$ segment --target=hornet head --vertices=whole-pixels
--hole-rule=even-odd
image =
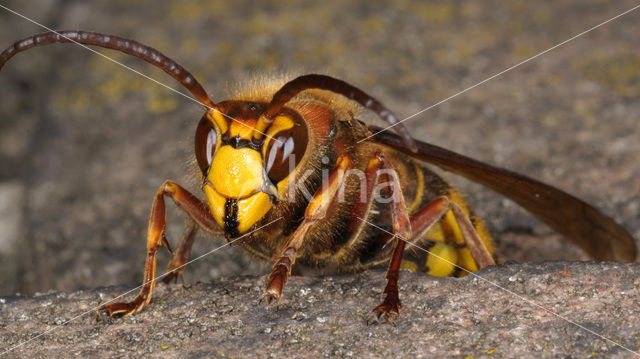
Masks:
[[[197,128],[195,138],[195,150],[198,166],[202,172],[203,188],[213,217],[229,237],[236,237],[247,232],[250,228],[264,217],[280,198],[289,175],[300,162],[306,151],[308,139],[307,128],[303,119],[295,111],[284,108],[273,118],[272,122],[261,136],[254,136],[260,118],[267,107],[267,103],[261,103],[242,101],[225,101],[217,104],[203,116]]]

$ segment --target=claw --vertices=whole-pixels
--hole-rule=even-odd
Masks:
[[[277,303],[280,299],[280,295],[274,291],[266,289],[260,299],[258,303],[262,304],[264,300],[268,306]]]
[[[96,322],[102,322],[106,321],[111,318],[111,315],[108,310],[102,310],[98,309],[95,319]]]
[[[394,324],[397,317],[399,313],[398,311],[398,307],[392,308],[384,305],[380,305],[374,309],[370,315],[367,320],[367,325],[380,324],[385,323],[389,323]],[[385,318],[382,320],[380,319]]]
[[[262,296],[261,295],[260,303],[266,299],[268,305],[275,304],[280,300],[282,293],[283,286],[286,284],[290,271],[290,262],[288,258],[284,257],[273,266],[273,270],[268,279],[269,283]]]
[[[170,282],[174,282],[177,283],[179,277],[184,287],[187,287],[186,282],[184,278],[183,272],[180,270],[174,270],[165,276],[162,280],[163,283],[167,284],[167,285],[172,283]]]
[[[182,285],[184,289],[188,289],[192,286],[186,281],[184,274],[182,272],[176,273],[177,272],[174,272],[167,274],[162,280],[163,283],[168,285],[172,283],[172,282],[177,283],[179,278]]]
[[[188,287],[185,280],[183,272],[185,268],[185,264],[182,260],[172,257],[167,267],[167,272],[170,272],[162,279],[162,283],[169,284],[175,279],[176,284],[179,276],[184,288]]]
[[[96,321],[104,321],[111,318],[120,318],[128,315],[134,312],[140,308],[139,304],[135,302],[130,302],[126,303],[121,302],[117,303],[111,303],[105,304],[99,307],[96,316]]]
[[[175,281],[177,283],[178,274],[177,274],[174,272],[167,274],[162,280],[162,282],[168,285]]]
[[[188,289],[191,288],[191,284],[187,283],[187,281],[185,279],[184,273],[183,275],[181,272],[180,276],[181,282],[184,289]]]
[[[105,306],[103,306],[99,308],[96,314],[96,320],[97,322],[106,321],[110,319],[120,318],[125,316],[130,313],[128,313],[120,311],[115,311]]]
[[[367,325],[385,323],[389,323],[394,324],[396,319],[399,314],[399,309],[401,305],[399,298],[395,295],[387,295],[384,300],[382,304],[373,309],[371,314],[367,319]],[[383,322],[380,318],[384,318]]]

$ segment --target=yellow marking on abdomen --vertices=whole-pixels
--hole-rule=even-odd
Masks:
[[[462,276],[468,274],[466,271],[456,271],[456,265],[472,272],[479,269],[469,250],[453,213],[449,210],[439,222],[435,224],[425,235],[425,239],[436,243],[429,251],[441,257],[439,258],[431,254],[426,254],[425,264],[428,268],[427,273],[436,276],[448,276],[458,272]],[[471,216],[467,204],[459,193],[451,188],[448,195],[451,201],[455,203],[462,208],[463,212],[471,219],[475,229],[489,252],[493,254],[493,244],[488,232],[480,220]]]
[[[446,243],[436,243],[429,251],[425,264],[428,269],[427,274],[435,276],[449,276],[454,272],[458,259],[458,253],[455,247]]]
[[[400,268],[403,269],[409,270],[413,272],[417,272],[418,270],[418,265],[413,261],[407,259],[403,259],[401,263],[401,264]]]

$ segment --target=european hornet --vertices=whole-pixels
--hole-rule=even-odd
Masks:
[[[107,34],[79,31],[63,31],[38,34],[16,42],[0,55],[0,69],[13,55],[36,46],[72,42],[117,50],[139,58],[161,69],[178,81],[206,108],[195,132],[195,157],[200,171],[204,201],[168,179],[161,185],[155,196],[150,215],[143,285],[138,295],[130,302],[104,304],[99,309],[99,317],[123,316],[139,311],[150,301],[156,278],[156,252],[164,245],[172,253],[164,283],[181,276],[198,229],[225,236],[229,241],[244,235],[241,246],[259,259],[275,261],[263,297],[269,303],[278,301],[296,262],[307,266],[351,272],[388,264],[383,302],[373,310],[371,320],[389,319],[399,311],[400,303],[397,284],[401,267],[438,276],[455,276],[495,264],[492,241],[482,222],[474,216],[460,194],[425,165],[431,164],[481,183],[511,199],[579,246],[596,260],[634,261],[636,250],[634,241],[628,232],[610,218],[576,197],[523,175],[499,168],[414,139],[390,111],[376,99],[350,84],[328,76],[311,74],[296,78],[284,84],[273,84],[252,90],[236,98],[214,103],[196,79],[180,65],[156,50],[135,41]],[[189,224],[176,250],[172,251],[165,236],[165,197],[171,198],[189,217]],[[357,120],[363,109],[371,110],[395,129],[398,135],[382,131]],[[407,243],[429,249],[429,253],[405,247]]]

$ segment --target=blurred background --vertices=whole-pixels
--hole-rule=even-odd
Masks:
[[[171,179],[198,193],[190,172],[193,133],[203,110],[191,101],[73,44],[35,48],[15,57],[0,73],[0,295],[89,288],[119,284],[138,285],[142,277],[148,216],[155,191],[165,179]],[[541,3],[528,1],[343,1],[257,3],[253,1],[77,1],[35,0],[2,2],[6,6],[53,29],[100,31],[130,38],[160,50],[192,72],[217,102],[228,97],[234,90],[263,77],[320,72],[337,77],[366,90],[404,118],[516,64],[638,4],[634,1],[557,1]],[[585,199],[623,224],[637,240],[640,236],[640,97],[640,45],[637,38],[640,10],[616,20],[406,122],[416,138],[534,177]],[[466,194],[475,211],[485,219],[497,242],[501,260],[533,261],[587,259],[584,254],[506,199],[462,178],[446,176]],[[187,267],[187,281],[209,281],[225,276],[266,273],[269,266],[244,255],[238,248],[226,248]],[[0,48],[43,29],[0,8]],[[142,61],[114,51],[97,50],[160,81],[183,91],[172,78]],[[168,201],[168,238],[175,244],[183,230],[184,216]],[[197,240],[192,257],[221,245],[222,239]],[[162,253],[159,268],[164,268],[168,255]]]

